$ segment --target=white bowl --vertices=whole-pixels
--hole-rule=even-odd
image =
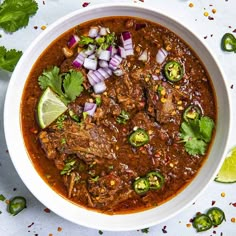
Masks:
[[[230,109],[229,98],[223,75],[221,69],[209,50],[199,38],[195,34],[173,19],[156,10],[125,4],[110,4],[90,7],[76,11],[58,20],[50,26],[34,41],[26,51],[19,62],[14,72],[10,81],[6,97],[4,111],[4,126],[6,139],[10,155],[14,165],[21,178],[25,184],[38,200],[57,214],[75,223],[92,228],[114,231],[123,231],[139,229],[149,227],[167,220],[175,215],[192,203],[213,179],[216,175],[223,161],[229,133],[230,125]],[[120,215],[108,215],[85,209],[78,206],[70,202],[55,192],[44,182],[36,171],[26,151],[21,131],[20,118],[20,102],[25,82],[33,65],[45,48],[56,38],[66,31],[83,22],[106,16],[132,16],[147,19],[158,23],[174,32],[193,48],[207,69],[212,80],[216,92],[218,113],[216,134],[210,154],[204,165],[191,183],[178,195],[162,205],[152,209],[136,213]]]

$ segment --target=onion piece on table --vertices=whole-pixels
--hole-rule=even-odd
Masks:
[[[99,83],[98,83],[93,86],[94,92],[97,94],[103,93],[106,89],[106,85],[104,81],[103,81]]]
[[[156,61],[158,64],[162,64],[165,60],[168,54],[168,53],[165,49],[161,48],[162,49],[159,49],[156,55]]]
[[[94,103],[92,103],[86,102],[84,106],[84,113],[85,111],[88,115],[93,116],[97,107],[98,106]]]

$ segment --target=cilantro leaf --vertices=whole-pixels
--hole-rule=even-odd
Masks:
[[[82,45],[87,45],[91,43],[94,43],[94,39],[91,38],[87,36],[81,36],[80,39],[79,44]]]
[[[49,87],[60,96],[64,96],[61,85],[62,85],[62,76],[58,73],[60,73],[60,69],[56,66],[52,68],[44,71],[40,77],[39,75],[38,82],[39,84],[41,89],[44,90],[48,87]]]
[[[82,85],[83,81],[83,77],[82,73],[72,70],[71,70],[65,75],[65,79],[63,81],[63,87],[66,95],[69,100],[73,101],[75,100],[77,96],[79,96],[82,91],[83,91],[83,87]]]
[[[40,77],[39,75],[38,81],[39,85],[42,90],[44,90],[48,87],[50,87],[54,92],[58,94],[61,99],[66,105],[70,102],[75,100],[77,96],[79,96],[83,89],[82,82],[83,84],[83,77],[82,73],[77,71],[71,70],[67,73],[64,73],[60,74],[60,70],[58,67],[54,66],[54,67],[44,71]]]
[[[21,52],[23,51],[16,51],[15,49],[7,50],[5,47],[1,46],[0,49],[0,68],[11,72],[13,71],[16,65],[23,53]]]
[[[199,123],[200,131],[201,134],[204,141],[206,142],[210,142],[212,136],[212,132],[214,127],[214,121],[210,118],[206,116],[205,116],[201,118]]]
[[[181,123],[180,132],[180,137],[185,144],[185,150],[191,155],[204,155],[206,151],[207,147],[207,145],[210,141],[211,139],[214,126],[214,121],[210,118],[206,116],[204,116],[199,119],[190,120],[187,122],[185,121]]]
[[[29,17],[33,15],[37,12],[38,8],[38,5],[36,1],[32,0],[5,0],[0,6],[0,27],[2,28],[7,32],[14,32],[23,27],[27,26],[29,21]]]
[[[122,124],[126,124],[129,119],[130,119],[130,114],[126,111],[124,110],[123,109],[119,115],[116,120],[118,122],[116,123]]]
[[[207,144],[202,140],[200,140],[196,138],[191,138],[193,139],[190,139],[186,142],[184,146],[185,146],[186,151],[191,155],[198,155],[196,154],[204,155],[207,147]]]

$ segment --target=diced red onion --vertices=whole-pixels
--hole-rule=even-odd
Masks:
[[[93,59],[97,59],[96,54],[90,54],[92,55],[88,56],[88,58]]]
[[[77,68],[80,68],[83,64],[86,57],[86,56],[82,50],[77,56],[73,62],[72,63],[73,66]]]
[[[97,65],[98,63],[96,59],[85,58],[84,61],[83,66],[87,69],[92,70],[96,70],[97,69]]]
[[[78,43],[80,39],[79,38],[77,35],[72,35],[69,40],[68,43],[68,47],[71,48],[75,47]]]
[[[99,67],[104,68],[104,67],[108,67],[108,62],[103,60],[99,60],[98,65],[99,63]]]
[[[109,50],[111,54],[110,55],[112,56],[116,54],[117,53],[117,49],[113,46],[111,46],[113,45],[109,46],[107,50]]]
[[[165,49],[161,48],[162,49],[159,49],[156,55],[156,61],[158,64],[162,64],[165,60],[168,54],[168,53]]]
[[[87,77],[89,81],[89,83],[93,86],[97,83],[101,82],[102,80],[99,79],[93,72],[94,71],[89,71],[89,74],[88,72]]]
[[[114,74],[117,76],[122,76],[124,73],[122,69],[117,69],[113,71],[113,75]]]
[[[109,68],[113,70],[117,69],[121,62],[122,62],[122,58],[118,55],[117,54],[113,56],[109,62]]]
[[[98,106],[94,103],[85,102],[84,109],[84,113],[85,111],[88,115],[93,116],[97,107]]]
[[[146,24],[144,23],[138,23],[136,24],[135,25],[135,29],[136,31],[146,27]]]
[[[104,81],[103,81],[99,83],[98,83],[93,86],[94,92],[97,94],[103,93],[106,89],[106,85]]]
[[[103,36],[107,35],[107,28],[103,27],[100,27],[99,35]]]
[[[143,61],[147,61],[148,59],[148,52],[146,48],[141,54],[138,59],[138,60]]]
[[[125,41],[129,39],[131,39],[131,33],[128,31],[124,31],[126,32],[122,32],[121,35],[121,36],[123,39]]]
[[[97,27],[91,27],[89,31],[88,36],[92,38],[96,38],[98,36],[99,28]]]
[[[112,70],[108,67],[104,68],[103,67],[104,71],[106,71],[109,75],[110,77],[112,74]]]
[[[152,75],[153,80],[162,80],[164,78],[162,74],[158,75]]]
[[[89,43],[88,47],[84,52],[87,56],[88,54],[88,56],[93,54],[94,53],[96,49],[96,45],[90,44]]]
[[[109,74],[105,68],[99,68],[97,71],[102,75],[104,79],[106,79],[110,77],[110,72]]]
[[[124,48],[120,46],[118,47],[118,51],[120,55],[122,58],[126,58],[126,52]]]
[[[111,54],[109,50],[101,50],[99,54],[99,58],[100,60],[109,61],[110,60],[110,56]]]
[[[127,32],[122,32],[121,35],[121,40],[124,48],[126,52],[126,56],[131,55],[135,54],[134,53],[133,48],[132,37],[130,32],[126,31]]]

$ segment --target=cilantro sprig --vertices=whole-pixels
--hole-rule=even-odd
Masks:
[[[10,33],[14,32],[23,27],[27,26],[29,21],[30,16],[32,16],[36,13],[38,9],[38,5],[36,1],[32,0],[5,0],[0,6],[0,27],[4,29],[6,32],[10,32]]]
[[[54,67],[44,71],[40,77],[39,75],[38,82],[39,84],[41,89],[44,90],[48,87],[50,87],[54,92],[58,94],[61,99],[66,105],[71,102],[75,100],[81,93],[83,91],[83,87],[82,85],[84,77],[83,77],[82,73],[74,70],[70,70],[69,72],[65,73],[60,73],[60,69],[56,66],[54,66]]]
[[[189,122],[183,121],[180,128],[180,137],[185,144],[185,150],[191,155],[205,155],[208,144],[211,140],[213,131],[215,125],[213,120],[207,116],[203,116],[198,119],[191,120],[187,121]]]
[[[18,51],[14,49],[8,50],[3,46],[1,46],[0,49],[0,69],[6,70],[10,72],[12,72],[14,69],[16,65],[23,53],[21,52],[23,51]]]

